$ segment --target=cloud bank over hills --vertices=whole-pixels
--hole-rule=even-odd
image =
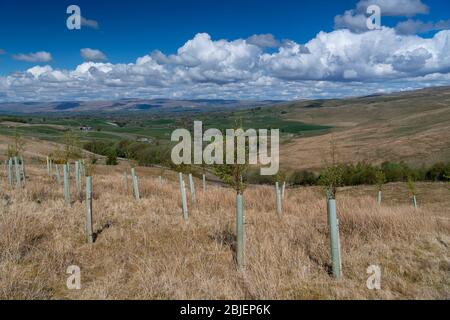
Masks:
[[[329,33],[321,32],[313,39],[304,45],[289,41],[283,41],[274,53],[267,53],[262,45],[275,44],[274,40],[266,37],[234,40],[213,40],[207,33],[200,33],[179,48],[177,54],[169,55],[157,51],[139,58],[134,63],[116,64],[105,62],[86,61],[72,70],[53,69],[50,65],[38,66],[0,78],[0,99],[14,101],[35,100],[37,91],[42,100],[54,100],[132,97],[211,98],[270,99],[288,99],[353,95],[415,88],[422,86],[448,84],[450,79],[450,30],[438,32],[431,40],[415,35],[399,35],[391,27],[378,30],[362,33],[354,33],[347,29],[337,30]],[[106,60],[101,51],[90,50],[84,53],[86,60]]]
[[[86,48],[79,50],[84,62],[70,70],[53,68],[50,64],[52,56],[47,52],[14,55],[15,59],[38,63],[27,70],[0,77],[0,101],[63,100],[84,100],[125,98],[129,97],[187,99],[204,98],[211,99],[288,100],[292,99],[343,97],[415,89],[430,86],[450,84],[450,23],[443,21],[426,23],[411,17],[428,13],[429,8],[419,0],[400,0],[396,1],[378,0],[360,0],[355,8],[335,17],[335,30],[328,32],[322,31],[304,45],[291,40],[280,40],[269,34],[257,34],[245,39],[214,39],[207,33],[198,33],[177,50],[176,54],[168,55],[158,50],[140,57],[131,63],[110,63],[105,53],[97,49]],[[380,6],[384,15],[408,17],[394,28],[386,27],[371,31],[367,30],[365,10],[370,1]],[[421,37],[419,33],[440,30],[432,37]]]

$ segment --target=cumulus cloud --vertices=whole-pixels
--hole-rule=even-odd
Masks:
[[[12,55],[12,58],[19,61],[32,62],[50,62],[52,59],[51,53],[43,51],[40,51],[35,53],[23,54],[21,53]]]
[[[276,53],[269,55],[263,55],[262,60],[265,67],[273,75],[279,78],[294,80],[319,80],[342,81],[348,80],[371,81],[379,81],[383,79],[392,79],[444,71],[449,67],[450,59],[445,57],[445,50],[450,49],[449,35],[450,31],[443,31],[431,39],[425,39],[415,36],[405,36],[399,37],[393,29],[383,27],[383,29],[361,34],[352,33],[348,30],[339,30],[329,33],[322,32],[306,44],[311,54],[301,54],[297,46],[293,46],[289,48],[282,48]],[[415,68],[400,67],[402,61],[416,62]],[[392,60],[393,55],[397,60]]]
[[[280,46],[281,42],[276,39],[272,34],[260,34],[258,35],[253,35],[246,40],[247,44],[252,44],[263,48],[267,47],[268,48],[275,48]]]
[[[358,33],[368,31],[367,24],[367,18],[365,14],[358,14],[353,10],[347,10],[343,15],[339,15],[335,16],[334,21],[334,29],[348,29]]]
[[[166,97],[171,98],[282,99],[318,98],[362,95],[377,92],[386,92],[435,85],[450,84],[450,30],[440,31],[431,38],[425,38],[415,35],[399,35],[392,27],[363,33],[355,33],[345,29],[321,33],[303,45],[292,41],[285,41],[274,51],[265,50],[261,45],[249,43],[248,39],[224,40],[213,40],[207,33],[200,33],[180,47],[175,54],[167,55],[159,51],[140,57],[131,63],[116,64],[90,59],[71,70],[55,69],[50,66],[38,66],[0,78],[0,100],[35,100],[37,91],[41,100],[94,99],[105,99],[131,97],[154,98]]]
[[[430,22],[425,22],[418,20],[409,19],[405,21],[399,22],[395,28],[399,34],[418,34],[425,33],[433,31],[437,31],[450,29],[450,20],[442,20],[436,23]]]
[[[380,7],[382,15],[387,16],[402,16],[411,17],[420,14],[429,14],[429,8],[427,5],[423,4],[421,0],[362,0],[357,3],[356,9],[360,13],[365,13],[368,6],[373,5],[377,5]]]
[[[96,49],[86,48],[84,48],[80,50],[80,54],[85,61],[92,61],[97,62],[102,61],[106,61],[107,59],[106,55],[101,51]]]
[[[99,23],[95,20],[88,19],[83,17],[81,17],[81,25],[87,27],[94,29],[99,29]]]
[[[355,9],[345,11],[344,14],[335,16],[334,21],[334,29],[341,29],[345,28],[357,33],[369,31],[366,24],[367,18],[367,8],[371,5],[376,5],[380,7],[382,17],[384,16],[412,17],[421,14],[429,14],[429,7],[422,3],[421,0],[360,0],[357,4]]]

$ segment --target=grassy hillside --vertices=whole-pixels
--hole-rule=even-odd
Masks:
[[[342,281],[335,281],[330,274],[329,244],[326,217],[326,204],[322,190],[315,188],[288,189],[283,204],[284,216],[278,217],[275,212],[273,187],[251,187],[245,193],[246,271],[237,271],[234,260],[235,236],[235,193],[230,189],[208,185],[208,193],[202,193],[196,180],[198,202],[189,205],[190,215],[188,222],[183,221],[179,200],[179,187],[174,173],[168,173],[162,186],[158,181],[159,170],[138,168],[142,200],[136,202],[125,188],[123,177],[124,167],[96,167],[93,176],[94,190],[93,211],[96,242],[92,245],[84,243],[84,219],[86,207],[82,197],[72,193],[72,209],[65,206],[62,186],[50,181],[43,166],[28,167],[26,189],[13,191],[8,188],[3,171],[0,175],[0,275],[0,294],[0,299],[75,299],[333,299],[337,298],[384,299],[450,298],[449,265],[450,226],[448,189],[442,184],[418,184],[419,209],[413,210],[405,184],[391,184],[385,187],[383,206],[376,205],[374,188],[348,188],[339,190],[337,201],[344,275]],[[382,271],[380,291],[367,290],[367,269],[371,265],[379,265]],[[66,268],[74,264],[81,268],[81,290],[68,290]],[[76,190],[72,180],[71,191]]]
[[[281,149],[283,165],[290,168],[321,168],[328,153],[330,141],[335,141],[338,149],[338,161],[347,163],[352,162],[366,161],[378,164],[384,161],[405,161],[410,164],[418,166],[424,164],[429,164],[450,159],[450,87],[423,90],[386,96],[358,98],[346,100],[339,100],[293,103],[285,105],[280,108],[284,111],[283,119],[296,120],[321,125],[328,125],[333,126],[333,130],[325,135],[295,139]]]
[[[62,142],[64,134],[67,130],[77,131],[82,142],[95,140],[113,144],[123,140],[135,141],[140,138],[148,138],[151,145],[168,146],[171,134],[175,128],[192,128],[194,120],[202,120],[205,128],[215,128],[223,129],[232,128],[241,123],[247,128],[279,128],[281,132],[281,167],[286,170],[309,169],[318,169],[324,166],[329,150],[330,141],[336,141],[339,162],[352,163],[363,161],[379,164],[385,161],[404,161],[413,166],[429,165],[437,162],[450,160],[450,88],[444,87],[380,96],[373,96],[339,100],[322,100],[294,102],[270,106],[195,113],[176,113],[159,115],[144,113],[91,114],[39,115],[8,115],[0,116],[0,135],[11,135],[17,132],[27,136],[55,142]],[[88,131],[79,131],[83,127],[89,127]]]

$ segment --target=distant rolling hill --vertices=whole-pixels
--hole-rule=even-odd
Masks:
[[[126,113],[136,112],[157,113],[165,112],[166,113],[184,113],[216,111],[234,109],[257,107],[276,104],[282,102],[274,100],[255,101],[225,100],[216,99],[212,100],[205,99],[187,100],[155,99],[120,99],[122,100],[102,101],[71,101],[49,102],[26,102],[0,103],[0,113],[30,114],[33,113]]]
[[[305,168],[311,169],[323,167],[329,159],[330,141],[336,141],[339,162],[353,162],[366,161],[374,163],[380,163],[384,161],[404,161],[413,165],[429,164],[444,161],[450,161],[450,87],[435,87],[421,90],[384,95],[376,95],[351,99],[335,100],[310,101],[287,103],[278,107],[284,119],[295,120],[313,124],[333,126],[333,130],[324,135],[300,138],[295,138],[281,148],[281,164],[289,168]]]
[[[125,99],[113,101],[32,103],[0,103],[0,113],[25,114],[20,117],[25,123],[14,122],[6,116],[0,124],[0,134],[11,135],[14,129],[26,135],[58,142],[67,128],[79,130],[80,126],[90,126],[96,129],[83,134],[84,139],[100,139],[107,142],[112,142],[127,138],[148,137],[152,139],[168,140],[173,129],[179,127],[187,127],[194,119],[203,120],[214,127],[220,128],[232,126],[236,120],[242,119],[245,126],[253,128],[279,128],[282,133],[280,153],[281,157],[281,167],[287,170],[302,169],[316,170],[322,168],[330,158],[330,141],[335,141],[337,149],[337,158],[339,162],[354,163],[362,161],[379,164],[385,161],[404,161],[414,166],[427,165],[443,161],[450,161],[450,87],[434,87],[415,91],[341,99],[284,102],[276,101],[199,100],[137,99]],[[56,117],[32,117],[33,114],[48,113]],[[140,116],[131,121],[126,117],[150,113],[150,117]],[[84,113],[93,115],[78,119],[76,115]],[[109,116],[115,113],[120,115],[116,118]],[[216,113],[210,111],[221,111]]]

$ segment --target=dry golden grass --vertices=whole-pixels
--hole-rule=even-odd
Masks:
[[[352,128],[339,129],[324,135],[295,139],[291,142],[281,146],[280,150],[281,162],[286,169],[319,169],[324,167],[324,154],[327,154],[331,140],[338,141],[339,159],[340,163],[355,163],[364,161],[375,164],[380,164],[386,160],[398,162],[403,161],[418,167],[423,164],[431,165],[441,161],[448,161],[450,154],[450,121],[442,125],[416,133],[399,136],[392,131],[403,128],[387,124],[362,125]]]
[[[284,214],[280,219],[275,212],[273,187],[249,187],[245,194],[246,236],[246,270],[237,271],[234,263],[235,193],[230,189],[209,185],[207,194],[203,194],[197,181],[197,203],[190,206],[190,217],[187,223],[182,219],[176,173],[170,173],[162,186],[159,182],[157,169],[138,168],[142,200],[136,201],[124,190],[123,167],[99,167],[93,177],[94,191],[93,211],[96,240],[92,246],[84,242],[85,203],[76,201],[74,181],[71,186],[73,203],[70,209],[65,206],[62,187],[49,180],[42,166],[28,167],[26,189],[14,192],[8,189],[3,170],[0,179],[0,299],[357,299],[450,299],[449,264],[450,226],[450,194],[444,184],[418,184],[419,210],[414,210],[409,202],[406,187],[400,184],[388,185],[384,195],[386,200],[382,207],[376,206],[374,189],[367,187],[342,189],[338,198],[338,214],[340,221],[344,279],[335,282],[329,273],[329,244],[326,222],[326,204],[321,190],[317,188],[289,189],[283,203]],[[381,291],[368,290],[366,268],[374,263],[382,269]],[[66,269],[70,264],[81,267],[82,290],[68,290]]]
[[[340,151],[339,160],[345,163],[353,163],[363,161],[378,164],[384,161],[404,161],[417,167],[423,164],[431,165],[441,161],[447,161],[450,157],[450,87],[426,89],[412,92],[400,93],[383,97],[363,98],[322,101],[320,108],[304,108],[312,102],[287,103],[285,119],[297,120],[309,123],[333,126],[332,132],[321,136],[306,137],[293,139],[290,143],[280,146],[281,162],[287,169],[318,169],[324,166],[323,155],[328,153],[329,143],[332,134],[338,145]]]
[[[64,148],[63,144],[40,139],[33,137],[25,137],[24,140],[24,148],[23,155],[24,159],[28,162],[37,162],[46,163],[46,156],[56,151]],[[7,149],[9,144],[14,144],[14,136],[0,135],[0,155],[7,155]],[[88,158],[90,156],[94,154],[85,150],[82,151],[84,158]],[[105,158],[104,156],[95,154],[95,158],[103,160]],[[3,163],[4,159],[1,159],[2,163]]]

